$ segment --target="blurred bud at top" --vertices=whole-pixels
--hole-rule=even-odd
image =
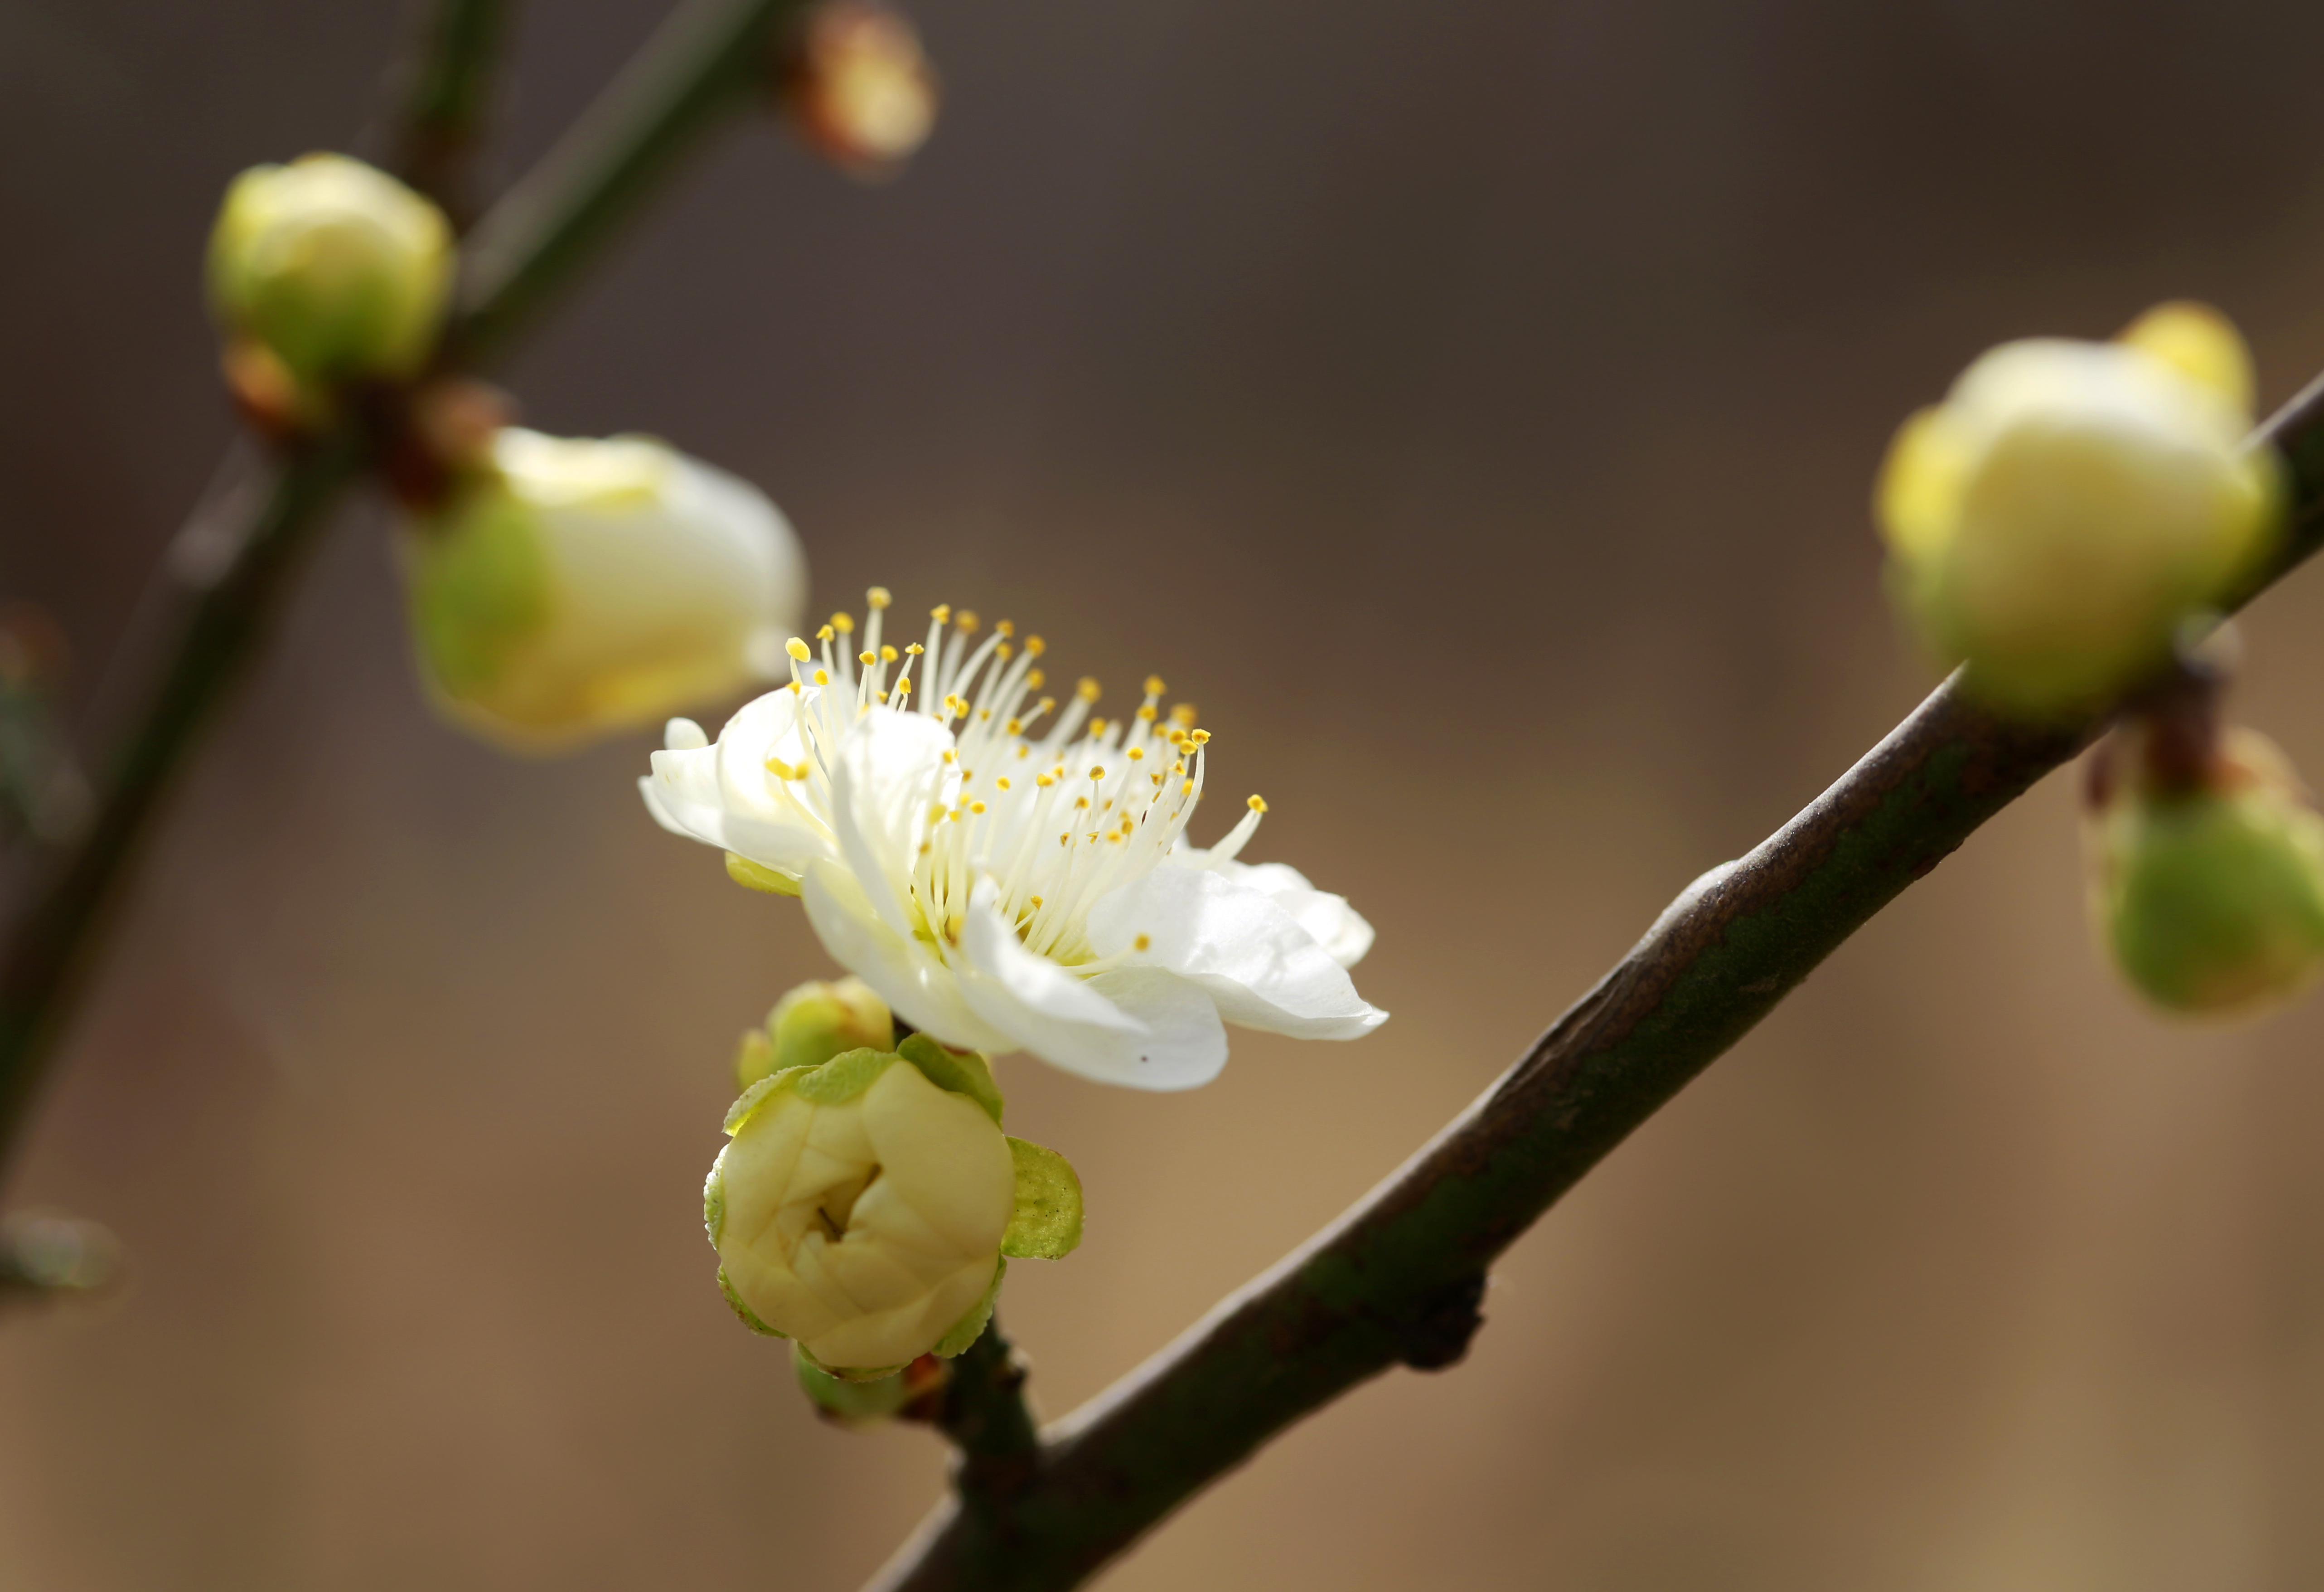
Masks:
[[[2096,755],[2086,828],[2093,922],[2123,975],[2144,997],[2174,1013],[2226,1015],[2246,1013],[2290,999],[2324,971],[2324,820],[2279,748],[2249,729],[2190,743],[2167,718],[2126,725]]]
[[[780,668],[783,639],[798,624],[807,580],[804,557],[788,521],[756,486],[645,437],[567,440],[510,426],[493,434],[483,463],[462,472],[437,507],[411,517],[400,541],[420,669],[454,719],[505,745],[544,751],[666,717],[677,710],[737,695]]]
[[[445,311],[456,264],[450,227],[438,206],[376,169],[344,155],[315,153],[282,166],[255,166],[231,184],[210,239],[208,274],[212,310],[230,335],[229,372],[240,393],[283,380],[316,387],[354,380],[405,378],[429,358]]]
[[[742,1089],[778,1070],[819,1065],[845,1051],[865,1048],[889,1052],[895,1045],[893,1019],[887,1005],[862,979],[851,976],[835,982],[810,982],[789,991],[776,1005],[763,1028],[747,1033],[736,1059],[736,1086]]]
[[[93,1222],[50,1214],[24,1213],[0,1222],[0,1302],[11,1296],[54,1299],[70,1295],[94,1295],[116,1283],[121,1271],[121,1247],[110,1231]]]
[[[1948,662],[1967,662],[1969,686],[1997,707],[2032,717],[2055,716],[2101,704],[2164,662],[2182,620],[2220,599],[2271,544],[2283,494],[2274,455],[2240,446],[2251,421],[2251,361],[2233,325],[2208,307],[2175,302],[2153,310],[2111,343],[2036,338],[1998,346],[1969,366],[1943,403],[1908,419],[1892,444],[1877,487],[1877,512],[1892,556],[1891,588],[1931,648]]]
[[[807,140],[835,164],[861,178],[890,176],[925,143],[934,127],[938,102],[937,80],[911,22],[884,6],[851,0],[828,0],[807,17],[787,61],[782,78],[784,100]]]

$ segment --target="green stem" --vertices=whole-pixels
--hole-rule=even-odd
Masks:
[[[409,184],[436,200],[463,227],[469,219],[469,164],[481,140],[491,105],[498,64],[512,9],[506,0],[436,0],[429,14],[425,42],[415,60],[404,97],[399,171]]]
[[[515,335],[571,278],[673,163],[724,113],[759,93],[770,93],[779,29],[806,7],[806,0],[696,0],[669,20],[536,170],[509,192],[468,239],[466,269],[448,349],[452,363],[468,366],[490,366],[504,356]]]
[[[1950,680],[1824,794],[1743,859],[1706,875],[1672,904],[1635,949],[1465,1112],[1370,1195],[1115,1386],[1051,1429],[1024,1485],[997,1498],[946,1500],[873,1583],[884,1592],[1056,1592],[1076,1586],[1185,1500],[1293,1423],[1396,1364],[1432,1369],[1457,1361],[1474,1328],[1485,1269],[1594,1165],[1766,1015],[1847,938],[2016,797],[2090,743],[2110,716],[2046,728],[2011,724],[1977,708]],[[2255,434],[2282,451],[2292,468],[2294,514],[2287,541],[2245,600],[2312,554],[2324,536],[2324,379]]]

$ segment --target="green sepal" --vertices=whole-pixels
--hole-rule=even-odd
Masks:
[[[1056,1152],[1012,1136],[1006,1139],[1016,1171],[1016,1204],[1001,1248],[1004,1255],[1019,1258],[1057,1259],[1072,1252],[1082,1240],[1084,1202],[1078,1176],[1065,1157]]]
[[[918,1068],[936,1087],[971,1098],[984,1110],[997,1126],[1001,1125],[1004,1103],[984,1056],[975,1052],[954,1052],[925,1033],[914,1032],[898,1047],[898,1054]]]
[[[441,520],[425,525],[406,543],[410,574],[410,615],[420,650],[438,684],[456,699],[489,689],[523,645],[549,624],[554,599],[554,578],[533,513],[493,477],[469,487],[470,496]]]
[[[798,1070],[792,1088],[800,1097],[816,1106],[837,1106],[862,1095],[898,1057],[894,1053],[864,1048],[843,1052],[819,1066]],[[791,1071],[775,1075],[779,1078],[793,1078]]]
[[[738,1319],[753,1332],[761,1336],[788,1339],[788,1335],[764,1322],[743,1302],[731,1282],[723,1264],[717,1272],[718,1283],[723,1296]]]
[[[930,1352],[941,1358],[953,1358],[963,1353],[980,1337],[991,1321],[1008,1266],[1006,1256],[997,1260],[993,1279],[982,1298],[938,1342]]]
[[[897,1375],[907,1368],[903,1365],[862,1368],[832,1366],[819,1360],[801,1344],[797,1344],[794,1352],[795,1363],[808,1366],[838,1381],[860,1384],[875,1383]]]
[[[711,1245],[715,1250],[721,1240],[725,1212],[725,1199],[724,1186],[724,1152],[722,1148],[706,1179],[704,1189],[704,1211],[706,1226]]]
[[[800,1387],[819,1411],[850,1429],[866,1427],[893,1417],[918,1395],[901,1367],[870,1382],[839,1374],[820,1365],[803,1347],[794,1342],[793,1364]]]
[[[776,1071],[753,1082],[730,1107],[724,1123],[724,1130],[730,1137],[739,1133],[752,1115],[765,1104],[771,1096],[792,1085],[813,1069],[795,1068]]]
[[[795,898],[801,895],[802,887],[799,882],[732,852],[726,852],[724,857],[726,873],[733,881],[752,890],[772,894]]]

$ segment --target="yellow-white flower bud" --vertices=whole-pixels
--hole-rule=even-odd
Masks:
[[[2204,765],[2180,781],[2159,782],[2144,751],[2147,729],[2133,727],[2121,744],[2106,749],[2088,825],[2093,921],[2124,976],[2144,995],[2164,1008],[2190,1014],[2231,1014],[2287,1000],[2324,972],[2324,821],[2279,749],[2248,729],[2229,732]]]
[[[736,1085],[742,1090],[776,1071],[818,1065],[846,1051],[867,1048],[886,1052],[894,1049],[894,1023],[887,1004],[861,979],[851,976],[834,982],[809,982],[789,991],[776,1005],[762,1028],[747,1032],[736,1060]]]
[[[892,173],[924,143],[934,128],[939,98],[936,76],[911,22],[886,6],[860,0],[825,0],[807,19],[784,81],[787,101],[809,141],[840,166],[860,176],[877,177]]]
[[[797,1340],[816,1363],[832,1371],[883,1374],[945,1345],[948,1335],[970,1318],[980,1331],[1002,1269],[1002,1247],[1017,1207],[1017,1173],[1009,1142],[991,1109],[968,1095],[940,1088],[922,1069],[894,1055],[866,1050],[848,1052],[817,1068],[776,1074],[752,1088],[728,1115],[731,1140],[714,1166],[706,1191],[706,1214],[724,1289],[746,1320]]]
[[[2232,325],[2205,307],[2173,303],[2154,310],[2110,344],[2039,338],[1997,347],[1970,366],[1941,405],[1919,412],[1899,431],[1884,467],[1877,500],[1897,595],[1933,649],[1950,662],[1967,662],[1970,685],[1998,706],[2029,715],[2050,715],[2100,702],[2163,661],[2184,618],[2217,600],[2264,548],[2274,530],[2281,489],[2273,456],[2240,446],[2251,417],[2250,361]]]
[[[493,438],[490,465],[460,485],[440,509],[411,523],[402,539],[403,566],[422,671],[453,717],[503,742],[540,749],[650,722],[680,708],[737,693],[777,670],[804,601],[807,569],[797,538],[782,515],[757,487],[649,439],[562,440],[509,426]]]
[[[263,346],[295,377],[308,383],[410,375],[428,360],[441,324],[455,267],[451,229],[439,208],[392,178],[349,156],[316,153],[282,166],[264,165],[243,172],[230,186],[211,236],[207,275],[215,313],[233,334]]]

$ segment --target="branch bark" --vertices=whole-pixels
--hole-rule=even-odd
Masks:
[[[100,786],[93,821],[70,841],[32,859],[0,952],[0,1176],[9,1167],[45,1064],[119,888],[176,779],[225,700],[271,636],[297,571],[333,506],[370,462],[374,444],[364,424],[355,421],[286,454],[195,518],[172,544],[167,573],[168,642],[133,711],[119,759]],[[725,109],[746,102],[742,90],[772,60],[776,30],[805,0],[698,0],[672,19],[530,175],[478,225],[471,270],[447,334],[447,347],[462,359],[504,354],[519,327]],[[440,79],[438,97],[416,96],[415,107],[467,127],[483,100],[482,75],[500,9],[489,0],[447,0],[433,41],[460,58],[421,71],[420,85]]]
[[[1078,1585],[1186,1499],[1298,1420],[1397,1364],[1431,1370],[1457,1361],[1474,1329],[1486,1268],[1594,1165],[1766,1015],[1854,931],[1960,846],[1978,827],[2091,742],[2110,716],[2050,728],[2014,724],[1987,713],[1962,694],[1950,680],[1817,800],[1744,858],[1707,873],[1670,905],[1634,949],[1461,1116],[1355,1207],[1103,1394],[1045,1432],[1030,1476],[1005,1495],[946,1499],[871,1585],[880,1592],[1055,1592]],[[2237,598],[2237,607],[2310,555],[2324,537],[2324,378],[2251,439],[2283,453],[2294,482],[2292,526],[2274,558]]]

